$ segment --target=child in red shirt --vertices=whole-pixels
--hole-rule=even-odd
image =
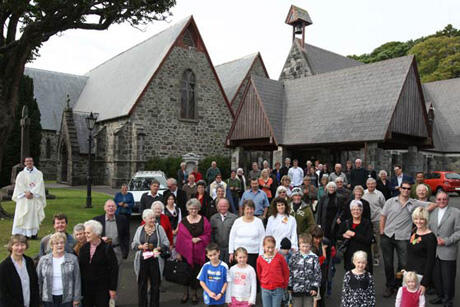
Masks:
[[[280,306],[289,281],[289,269],[285,257],[275,251],[276,241],[273,236],[266,236],[263,242],[264,254],[258,257],[256,267],[261,289],[261,294],[263,306]]]

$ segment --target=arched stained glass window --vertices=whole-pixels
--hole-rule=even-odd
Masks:
[[[181,85],[181,110],[180,114],[181,118],[186,119],[195,119],[195,81],[196,81],[194,73],[189,69],[184,72]]]

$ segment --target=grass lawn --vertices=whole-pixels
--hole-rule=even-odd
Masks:
[[[78,223],[86,221],[97,215],[103,214],[103,204],[110,196],[102,193],[92,192],[93,209],[85,209],[86,199],[86,191],[81,190],[59,189],[50,189],[50,194],[56,195],[56,199],[47,200],[47,205],[45,209],[45,218],[41,225],[38,235],[40,239],[53,231],[52,218],[55,213],[65,213],[69,219],[68,232],[72,233],[73,227]],[[12,229],[13,219],[2,219],[0,222],[0,262],[9,254],[5,246],[10,238]],[[27,255],[34,256],[38,254],[40,240],[31,240],[29,243],[29,248],[26,252]],[[11,201],[2,203],[3,208],[13,215],[15,208],[15,203]]]

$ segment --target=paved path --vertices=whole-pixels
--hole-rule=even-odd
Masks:
[[[129,258],[122,263],[121,267],[119,287],[118,293],[117,306],[124,307],[132,307],[137,306],[137,284],[135,278],[133,267],[133,261],[134,253],[130,252]],[[179,299],[182,297],[182,286],[177,285],[167,282],[163,282],[167,292],[161,294],[160,302],[161,307],[186,306],[192,305],[190,301],[182,306]],[[374,268],[374,276],[376,285],[377,301],[377,306],[387,307],[394,306],[394,297],[390,298],[383,298],[382,295],[385,288],[385,280],[384,276],[383,265]],[[336,276],[334,280],[333,292],[326,302],[326,306],[340,306],[340,295],[342,283],[342,278],[344,274],[343,264],[338,264],[337,269]],[[112,195],[119,191],[106,186],[94,186],[92,190]],[[136,229],[140,222],[140,216],[133,216],[130,225],[131,236],[133,236]],[[460,198],[454,194],[451,197],[450,204],[460,209]],[[47,185],[47,187],[62,187],[76,189],[85,190],[87,186],[81,186],[71,187],[57,184],[55,185]],[[457,263],[457,279],[456,284],[458,289],[460,285],[460,254]],[[457,293],[456,299],[453,306],[460,306],[460,293]],[[257,306],[261,306],[259,297]],[[427,304],[427,306],[441,306],[435,305]],[[427,295],[427,299],[433,298]],[[197,306],[205,306],[201,304]]]

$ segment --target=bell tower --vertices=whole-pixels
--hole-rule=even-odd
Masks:
[[[301,35],[301,41],[303,47],[305,43],[305,27],[312,24],[312,21],[307,11],[298,7],[294,5],[291,5],[285,23],[292,26],[293,30],[293,42],[297,35]]]

